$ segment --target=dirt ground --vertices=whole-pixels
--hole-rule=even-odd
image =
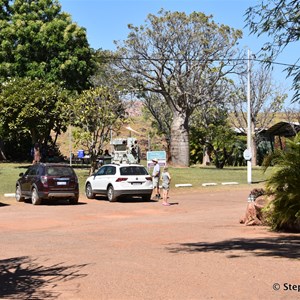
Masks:
[[[264,226],[248,227],[239,223],[239,219],[245,212],[249,190],[245,188],[229,188],[222,190],[207,189],[201,192],[186,188],[171,191],[170,201],[173,205],[164,208],[159,201],[146,202],[136,199],[129,199],[114,203],[110,203],[104,199],[90,200],[82,198],[79,205],[71,206],[64,202],[45,204],[37,207],[27,203],[18,203],[12,198],[7,198],[0,207],[0,299],[149,299],[300,299],[300,234],[272,233]]]

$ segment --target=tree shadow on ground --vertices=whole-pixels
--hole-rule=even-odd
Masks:
[[[223,253],[230,252],[228,257],[232,258],[245,256],[245,253],[256,256],[263,256],[282,257],[292,259],[299,259],[300,247],[300,235],[289,235],[271,238],[247,239],[234,239],[211,243],[198,242],[196,243],[188,243],[178,244],[178,246],[170,247],[166,248],[173,253],[185,252],[189,253],[204,252],[210,252]],[[236,251],[236,255],[233,255],[232,251]]]
[[[0,260],[0,299],[20,299],[24,300],[43,299],[55,299],[60,296],[60,293],[52,290],[59,285],[59,282],[64,282],[80,278],[87,276],[87,274],[80,273],[80,270],[88,264],[66,266],[61,263],[48,266],[44,266],[37,262],[37,259],[33,259],[28,256],[23,256]]]

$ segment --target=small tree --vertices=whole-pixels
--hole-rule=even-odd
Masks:
[[[103,152],[103,147],[109,140],[111,130],[118,130],[122,124],[126,115],[123,102],[120,100],[117,94],[112,94],[106,87],[96,87],[82,92],[75,100],[70,107],[70,111],[72,122],[76,127],[77,129],[74,133],[75,143],[83,145],[87,149],[91,159],[91,163],[90,174],[94,173],[97,166],[97,157]]]
[[[0,117],[2,124],[2,132],[6,132],[6,136],[17,137],[21,134],[22,135],[30,134],[33,144],[37,142],[42,144],[46,144],[52,130],[57,134],[65,131],[67,126],[68,116],[66,110],[66,104],[69,100],[70,92],[59,86],[53,83],[49,83],[38,79],[32,80],[28,78],[14,78],[9,81],[2,83],[0,87]]]
[[[287,98],[287,95],[282,92],[281,89],[272,82],[271,71],[261,64],[258,69],[251,68],[250,94],[251,94],[250,100],[251,106],[251,117],[250,115],[252,134],[251,138],[252,142],[252,157],[251,161],[253,166],[257,165],[257,148],[260,141],[260,132],[268,127],[274,119],[277,112],[281,109],[285,99]],[[247,74],[243,73],[239,75],[239,85],[236,86],[235,90],[232,94],[231,101],[233,116],[230,120],[233,126],[237,128],[246,134],[247,134],[247,95],[248,89],[247,78]]]

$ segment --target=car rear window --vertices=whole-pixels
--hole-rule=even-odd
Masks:
[[[148,175],[148,173],[146,169],[144,167],[140,166],[129,166],[127,167],[121,167],[120,170],[120,175]]]
[[[73,168],[61,166],[52,166],[47,168],[47,175],[52,176],[74,176],[74,173],[72,169]]]
[[[35,165],[30,167],[29,168],[26,172],[25,175],[35,176],[38,172],[38,167],[39,166]]]

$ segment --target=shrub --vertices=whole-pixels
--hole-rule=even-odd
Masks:
[[[266,186],[266,191],[268,195],[272,195],[273,200],[269,202],[265,209],[267,223],[275,230],[283,230],[287,231],[300,232],[300,189],[299,185],[300,173],[300,132],[293,140],[288,140],[286,149],[282,150],[277,150],[272,154],[266,157],[264,161],[264,165],[265,171],[272,163],[274,166],[273,171],[270,177],[268,178]]]

